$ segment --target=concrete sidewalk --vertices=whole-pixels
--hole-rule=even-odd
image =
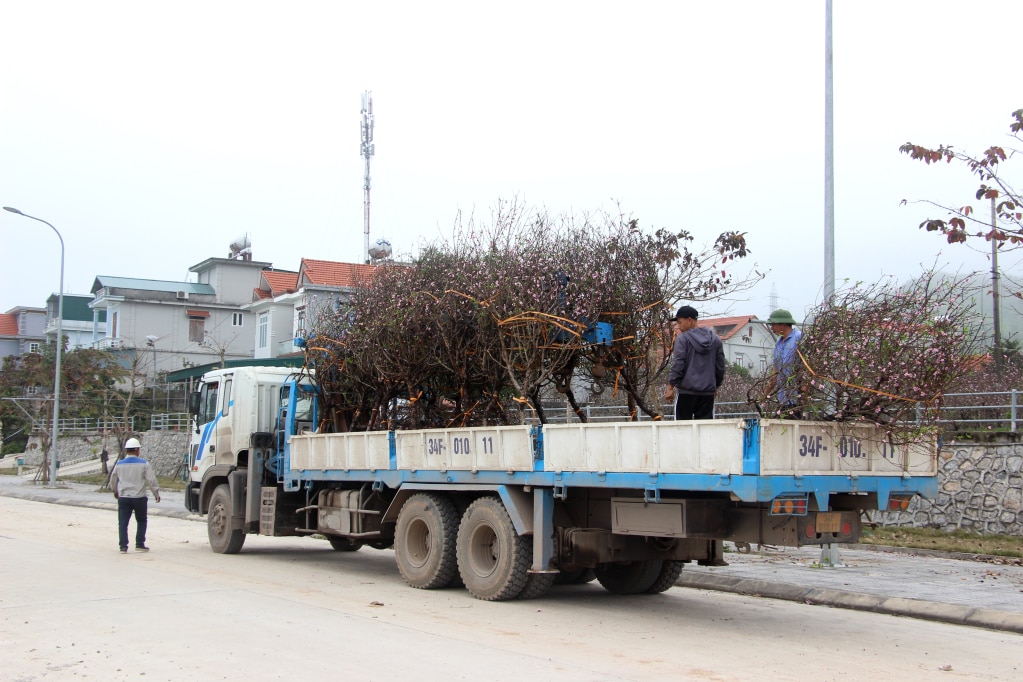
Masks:
[[[820,548],[762,548],[746,554],[731,551],[724,554],[729,567],[704,567],[688,563],[677,584],[681,586],[745,594],[974,626],[1023,634],[1023,565],[1019,562],[989,563],[900,551],[882,551],[857,547],[840,549],[841,568],[820,568]],[[117,505],[110,492],[98,492],[97,486],[63,482],[57,489],[33,483],[32,476],[21,477],[0,474],[0,495],[50,503],[115,510]],[[161,491],[161,504],[150,503],[149,514],[203,522],[204,518],[185,511],[183,491]]]
[[[677,585],[768,597],[974,626],[1023,634],[1023,566],[1018,563],[993,563],[941,557],[892,548],[881,551],[859,545],[856,549],[841,548],[840,553],[841,567],[825,568],[820,566],[821,552],[820,548],[768,548],[746,554],[725,553],[726,567],[707,567],[687,565]]]

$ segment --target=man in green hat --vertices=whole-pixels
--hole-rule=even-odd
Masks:
[[[773,354],[774,373],[772,377],[771,391],[776,393],[781,411],[798,417],[795,411],[799,395],[799,391],[794,379],[795,364],[797,359],[797,346],[802,337],[802,332],[794,327],[796,321],[788,310],[778,308],[769,315],[768,322],[772,332],[778,337]]]

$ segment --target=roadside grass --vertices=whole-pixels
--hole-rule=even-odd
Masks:
[[[947,552],[1023,558],[1023,537],[997,534],[986,535],[960,530],[950,532],[933,529],[901,527],[864,528],[860,540],[860,544],[902,547],[933,550]]]

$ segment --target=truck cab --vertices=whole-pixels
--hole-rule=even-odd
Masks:
[[[198,389],[190,397],[190,411],[193,417],[193,427],[188,456],[188,477],[186,506],[191,512],[206,513],[213,490],[220,484],[228,482],[232,473],[258,463],[250,461],[254,452],[262,461],[257,464],[275,478],[281,456],[291,435],[311,432],[315,427],[316,409],[311,376],[286,367],[237,367],[211,371],[204,375]]]

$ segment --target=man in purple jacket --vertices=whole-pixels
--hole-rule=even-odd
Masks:
[[[722,342],[711,329],[697,327],[698,313],[692,306],[682,306],[677,312],[674,319],[678,329],[673,345],[672,362],[665,399],[675,401],[675,420],[713,419],[715,393],[722,383],[725,375],[725,361]]]

